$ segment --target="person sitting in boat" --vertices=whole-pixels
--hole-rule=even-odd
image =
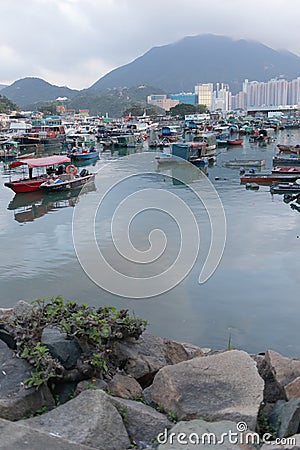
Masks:
[[[60,175],[66,172],[66,169],[64,165],[59,165],[55,173],[56,175]]]
[[[51,176],[52,175],[55,173],[55,169],[52,167],[48,167],[46,170],[47,175]]]
[[[90,154],[91,153],[95,151],[95,147],[92,145],[89,149]]]

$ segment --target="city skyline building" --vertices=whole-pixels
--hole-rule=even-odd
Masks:
[[[197,104],[201,104],[206,105],[206,107],[210,110],[212,110],[213,102],[213,83],[204,83],[200,84],[195,85],[195,93],[197,97],[198,101]]]
[[[164,95],[153,95],[148,97],[148,102],[162,107],[167,111],[176,104],[184,103],[189,104],[205,104],[209,111],[229,111],[237,109],[241,109],[245,110],[249,109],[258,108],[300,106],[300,76],[293,80],[289,81],[282,78],[274,78],[264,82],[245,79],[242,85],[242,90],[235,95],[231,93],[229,85],[221,82],[215,84],[215,91],[213,83],[200,83],[195,86],[195,93],[184,93]]]

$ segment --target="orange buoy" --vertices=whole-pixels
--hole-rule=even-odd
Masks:
[[[77,173],[77,168],[73,165],[68,165],[66,168],[66,172],[67,174],[71,174],[76,175]]]

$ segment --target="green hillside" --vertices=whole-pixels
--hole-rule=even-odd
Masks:
[[[3,114],[3,113],[8,114],[12,111],[15,111],[19,109],[19,107],[6,97],[2,95],[0,95],[0,113]]]
[[[69,107],[75,110],[84,109],[89,109],[91,115],[107,115],[111,117],[120,117],[124,112],[132,107],[138,106],[142,109],[146,109],[146,113],[149,113],[148,108],[153,110],[153,106],[147,104],[147,96],[154,93],[163,93],[163,90],[148,86],[143,85],[139,87],[107,89],[103,94],[93,94],[85,92],[77,96],[70,102]]]

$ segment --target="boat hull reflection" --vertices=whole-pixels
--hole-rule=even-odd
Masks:
[[[47,213],[70,207],[74,207],[79,201],[81,195],[94,191],[96,191],[96,187],[94,183],[84,186],[84,190],[80,189],[47,194],[42,191],[31,192],[31,193],[16,194],[6,209],[14,211],[14,217],[17,222],[22,223],[33,222],[33,221],[46,215]]]

